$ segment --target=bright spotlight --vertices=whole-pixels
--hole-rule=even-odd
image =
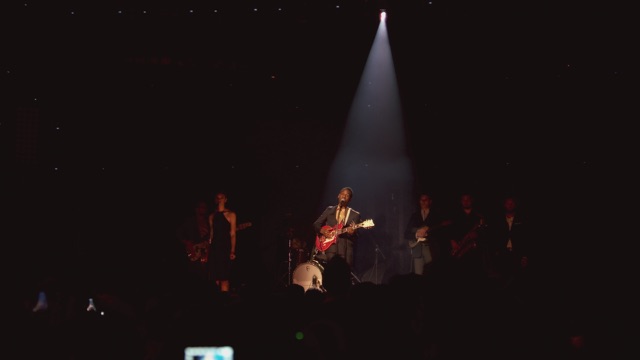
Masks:
[[[385,9],[381,9],[380,12],[380,19],[383,23],[385,21],[386,17],[386,11]]]

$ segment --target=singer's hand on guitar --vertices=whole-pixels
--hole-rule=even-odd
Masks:
[[[352,234],[355,232],[355,223],[353,220],[350,225],[347,229],[346,232],[351,235]]]

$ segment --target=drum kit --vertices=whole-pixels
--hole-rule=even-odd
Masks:
[[[303,287],[305,291],[313,288],[324,292],[324,289],[322,285],[322,275],[324,271],[324,267],[319,259],[316,259],[314,255],[310,257],[306,248],[306,243],[296,238],[289,240],[289,248],[288,271],[287,276],[288,280],[287,285],[295,284]]]
[[[306,245],[306,242],[295,237],[290,237],[289,242],[288,270],[286,275],[287,279],[287,285],[295,284],[303,287],[305,292],[311,289],[316,289],[325,292],[323,285],[323,274],[326,263],[326,259],[322,259],[324,255],[318,253],[315,247],[311,252],[311,257]],[[355,274],[351,273],[352,284],[361,282]]]
[[[310,289],[317,289],[324,292],[324,288],[322,285],[322,274],[325,268],[318,261],[314,260],[311,260],[298,264],[293,272],[292,279],[293,284],[301,285],[304,288],[305,292]]]
[[[311,253],[313,254],[309,260],[304,249],[292,249],[292,253],[297,254],[296,258],[297,260],[295,268],[292,274],[288,273],[290,281],[289,285],[292,283],[302,286],[305,292],[311,289],[316,289],[324,292],[326,291],[323,285],[323,274],[327,261],[323,257],[324,255],[317,253],[315,248]],[[352,271],[350,275],[352,284],[360,283],[361,281]],[[289,270],[291,267],[291,262],[290,264]]]

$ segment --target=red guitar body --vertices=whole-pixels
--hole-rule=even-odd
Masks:
[[[330,235],[326,237],[322,235],[316,236],[316,248],[320,251],[324,251],[330,247],[330,246],[336,242],[337,236],[347,230],[342,231],[343,227],[342,222],[333,227],[326,225],[322,227],[322,230],[329,230],[331,231]]]

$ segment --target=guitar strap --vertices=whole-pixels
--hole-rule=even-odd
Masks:
[[[344,221],[343,225],[346,225],[347,219],[349,218],[350,214],[351,208],[347,208],[347,212],[345,218],[342,220]]]

